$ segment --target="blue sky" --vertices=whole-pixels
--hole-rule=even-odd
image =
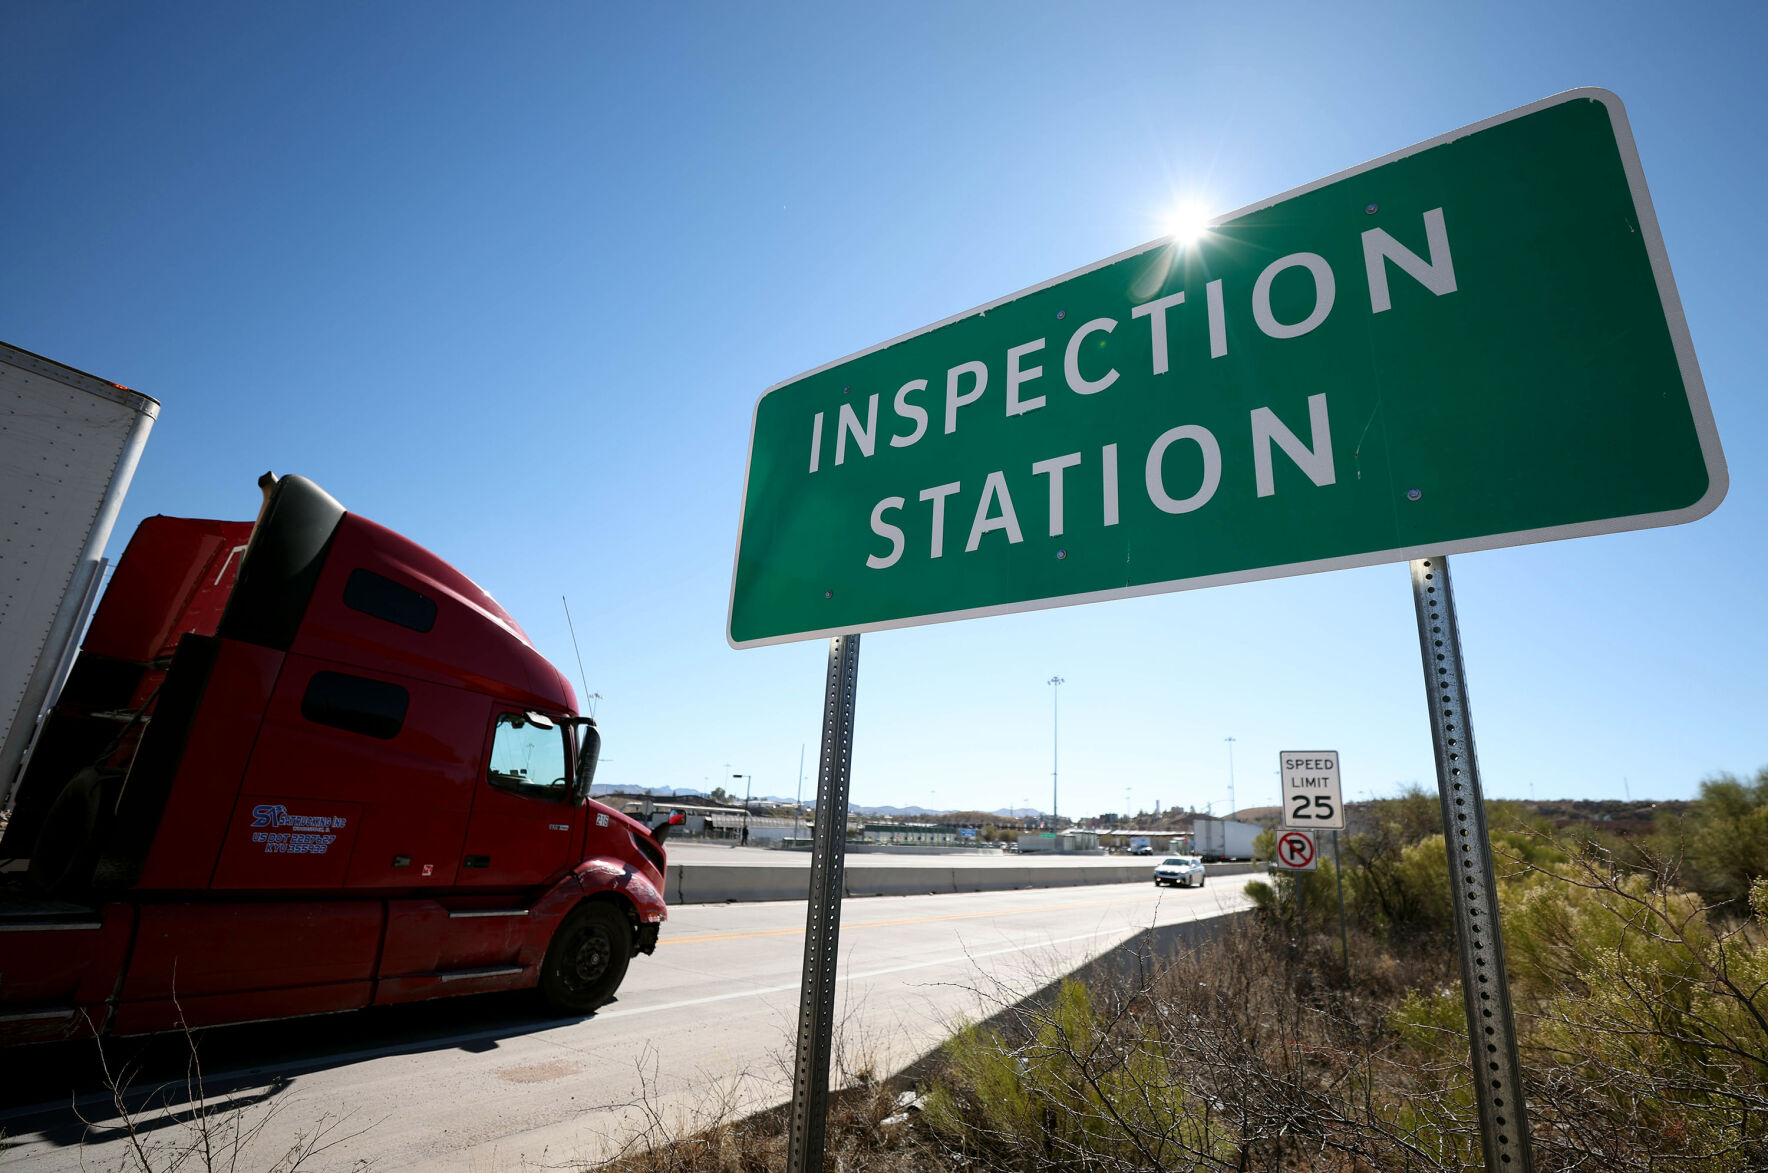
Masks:
[[[575,679],[560,597],[568,594],[606,737],[603,782],[710,787],[726,770],[754,774],[757,793],[792,794],[803,744],[813,791],[825,643],[731,651],[722,637],[750,414],[760,390],[805,370],[1154,238],[1181,197],[1226,211],[1569,87],[1600,84],[1625,99],[1730,466],[1730,498],[1693,525],[1468,555],[1454,561],[1477,739],[1489,792],[1510,797],[1688,797],[1704,775],[1768,764],[1763,473],[1762,282],[1766,18],[1756,6],[984,4],[918,5],[64,5],[13,6],[0,123],[8,150],[0,338],[153,394],[164,404],[112,548],[148,513],[250,518],[262,470],[308,474],[352,509],[411,535],[487,586]],[[1240,805],[1273,801],[1279,749],[1337,748],[1351,796],[1434,780],[1408,579],[1397,565],[865,636],[861,661],[853,801],[962,807],[1050,806],[1051,674],[1061,673],[1062,813],[1226,802],[1231,734]]]

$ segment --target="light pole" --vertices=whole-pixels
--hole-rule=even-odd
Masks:
[[[1058,795],[1059,708],[1059,688],[1066,681],[1058,675],[1050,678],[1047,682],[1053,688],[1052,727],[1052,802],[1051,821],[1052,831],[1057,827]]]
[[[802,813],[802,787],[804,767],[805,744],[801,742],[801,754],[797,793],[794,806],[794,824],[793,837],[795,841],[798,837],[799,818]]]
[[[744,779],[746,783],[744,805],[745,816],[741,840],[741,845],[746,847],[749,836],[750,804],[750,798],[752,786],[752,775],[748,774],[734,773],[730,777]]]
[[[1237,804],[1235,798],[1235,789],[1233,755],[1233,745],[1236,740],[1232,735],[1224,739],[1228,745],[1230,774],[1229,784],[1230,794],[1229,800],[1230,810],[1227,817],[1232,818],[1237,809]]]
[[[588,716],[593,720],[595,716],[596,704],[599,700],[604,699],[602,694],[597,692],[587,694],[586,700],[589,702],[589,711]]]

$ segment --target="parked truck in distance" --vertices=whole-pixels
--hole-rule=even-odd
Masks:
[[[1153,853],[1151,838],[1144,836],[1133,836],[1128,841],[1128,853],[1132,855],[1149,855]]]
[[[1193,844],[1195,852],[1205,863],[1232,860],[1251,860],[1254,855],[1253,844],[1261,829],[1258,825],[1235,821],[1199,818],[1193,821]]]
[[[654,828],[588,798],[601,738],[568,683],[489,593],[419,545],[345,509],[310,480],[266,477],[255,523],[149,517],[133,535],[29,761],[0,848],[0,858],[29,862],[0,876],[0,1042],[42,1041],[103,1033],[126,1034],[327,1012],[473,992],[536,987],[555,1010],[584,1014],[612,997],[634,952],[652,952],[663,920],[666,822]]]
[[[24,350],[0,342],[0,562],[6,569],[0,594],[0,806],[10,797],[41,717],[66,674],[75,642],[101,584],[103,551],[160,405],[152,398]]]

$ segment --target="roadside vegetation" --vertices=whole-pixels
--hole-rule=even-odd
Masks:
[[[1341,958],[1335,869],[1270,876],[1247,885],[1258,909],[1207,941],[1126,973],[1060,981],[1029,1001],[1002,996],[990,1021],[962,1026],[936,1055],[894,1082],[858,1078],[830,1112],[830,1170],[1129,1170],[1446,1171],[1478,1166],[1479,1149],[1437,797],[1419,790],[1365,807],[1365,819],[1341,842],[1350,966]],[[1768,768],[1752,779],[1710,778],[1696,802],[1657,812],[1657,821],[1618,833],[1601,822],[1554,820],[1499,802],[1489,810],[1537,1168],[1547,1170],[1649,1170],[1740,1173],[1768,1166]],[[713,1124],[687,1140],[655,1136],[608,1167],[625,1173],[783,1168],[785,1111]]]
[[[88,1119],[76,1101],[72,1110],[86,1130],[79,1147],[79,1169],[111,1173],[297,1173],[330,1169],[361,1173],[369,1162],[347,1156],[350,1145],[373,1125],[356,1126],[352,1113],[341,1117],[323,1114],[273,1142],[265,1136],[288,1104],[274,1097],[287,1086],[285,1080],[273,1079],[263,1088],[217,1094],[207,1090],[196,1036],[187,1026],[181,1029],[187,1065],[182,1079],[136,1086],[139,1069],[132,1061],[114,1067],[101,1040],[96,1049],[110,1103],[102,1118]],[[88,1146],[107,1140],[123,1142],[102,1159]]]

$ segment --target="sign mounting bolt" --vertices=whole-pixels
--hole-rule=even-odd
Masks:
[[[832,589],[826,589],[824,593],[825,599],[832,599],[833,593]]]
[[[1371,215],[1376,213],[1379,209],[1379,204],[1371,202],[1364,207],[1365,214]]]
[[[1067,553],[1065,549],[1058,549],[1056,553],[1056,559],[1061,560],[1066,559]]]
[[[1065,319],[1066,315],[1066,310],[1058,310],[1055,317],[1059,320]]]
[[[1417,501],[1421,499],[1422,495],[1422,491],[1416,488],[1411,488],[1406,491],[1406,496],[1409,501]]]

